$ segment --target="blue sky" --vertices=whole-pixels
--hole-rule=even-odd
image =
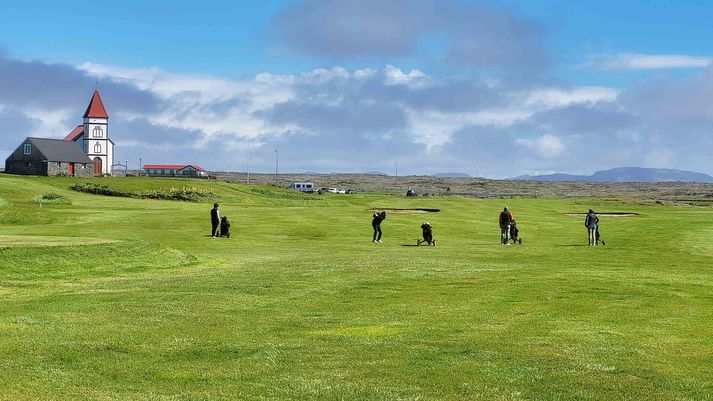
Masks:
[[[429,60],[383,56],[378,59],[364,58],[364,63],[342,63],[328,58],[288,57],[268,40],[269,24],[275,12],[296,1],[213,1],[206,4],[181,0],[177,1],[139,1],[105,2],[99,6],[93,1],[68,1],[59,6],[53,1],[17,2],[3,4],[0,16],[2,48],[18,57],[70,63],[89,61],[128,67],[157,67],[174,72],[213,74],[235,78],[243,78],[262,72],[289,73],[338,64],[358,68],[366,64],[378,67],[386,63],[405,62],[404,68],[443,69],[436,63],[429,65]],[[623,83],[636,78],[637,74],[592,74],[579,67],[590,55],[625,53],[713,55],[713,6],[706,0],[602,1],[533,0],[499,2],[518,11],[521,16],[542,23],[558,77],[580,84]]]
[[[626,165],[696,169],[713,174],[706,160],[712,145],[711,131],[713,94],[710,61],[713,56],[713,7],[706,1],[561,1],[361,0],[217,1],[198,3],[192,1],[56,2],[40,1],[2,4],[0,19],[0,156],[6,155],[27,135],[60,137],[75,125],[97,81],[110,113],[119,159],[137,159],[146,153],[154,155],[156,163],[203,163],[210,169],[240,170],[249,151],[257,168],[269,169],[268,155],[282,146],[285,171],[388,171],[396,158],[404,173],[479,172],[494,177],[558,171],[585,172]],[[581,152],[598,154],[591,163],[581,164]],[[508,155],[494,155],[490,147],[506,147]],[[497,166],[501,160],[510,166],[507,172]]]

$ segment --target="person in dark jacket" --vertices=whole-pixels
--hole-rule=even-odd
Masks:
[[[211,213],[212,233],[212,237],[215,238],[216,236],[217,231],[220,224],[219,207],[218,203],[215,203],[213,209],[211,209]]]
[[[501,230],[501,245],[509,245],[509,238],[510,224],[514,219],[512,214],[506,206],[499,216],[499,223]]]
[[[589,211],[585,218],[585,226],[588,230],[589,246],[596,246],[597,242],[597,231],[598,227],[599,219],[597,215],[593,209],[589,209]]]
[[[372,225],[374,230],[373,241],[375,243],[381,243],[382,230],[380,226],[381,222],[385,219],[387,215],[386,210],[381,212],[374,212],[373,216]]]

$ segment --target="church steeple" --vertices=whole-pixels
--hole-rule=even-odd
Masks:
[[[83,148],[94,164],[94,175],[111,175],[114,158],[114,147],[113,143],[109,138],[108,115],[101,99],[98,89],[95,89],[90,102],[84,115],[83,134]]]
[[[95,90],[89,104],[83,117],[86,118],[108,118],[109,116],[106,111],[100,96],[98,89]]]

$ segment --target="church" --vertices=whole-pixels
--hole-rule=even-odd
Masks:
[[[114,143],[109,137],[108,121],[109,117],[101,98],[99,91],[95,90],[83,117],[83,124],[79,125],[62,139],[53,139],[28,137],[20,145],[6,160],[4,172],[12,174],[21,174],[55,176],[68,176],[87,177],[111,175],[114,162]]]

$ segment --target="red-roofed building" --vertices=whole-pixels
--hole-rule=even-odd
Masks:
[[[84,132],[84,125],[79,125],[68,134],[64,139],[66,141],[71,141],[73,142],[79,138]]]
[[[28,138],[6,161],[6,172],[20,174],[28,174],[78,176],[96,176],[111,175],[114,161],[114,142],[109,138],[108,125],[108,115],[98,90],[95,90],[83,118],[83,124],[76,127],[61,140],[38,138]],[[77,154],[87,156],[78,159]]]
[[[109,117],[106,111],[99,93],[98,89],[95,89],[92,97],[83,117],[85,118],[104,118],[108,119]]]
[[[149,176],[160,177],[203,177],[207,176],[207,171],[199,165],[170,165],[148,164],[143,166],[144,173]]]
[[[114,161],[114,149],[115,145],[109,137],[108,126],[108,115],[105,108],[98,90],[95,90],[85,112],[83,119],[83,125],[78,126],[65,136],[64,140],[76,143],[88,156],[92,160],[94,167],[94,174],[98,176],[111,174]]]

